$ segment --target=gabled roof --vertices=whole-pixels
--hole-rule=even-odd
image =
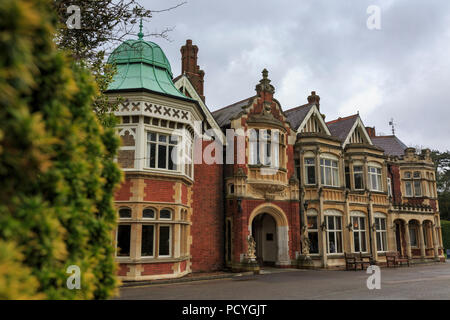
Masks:
[[[297,130],[300,125],[303,121],[308,113],[314,105],[315,104],[306,104],[284,111],[284,113],[287,119],[290,123],[293,129]]]
[[[404,151],[407,147],[405,144],[394,135],[389,135],[391,136],[379,136],[371,137],[372,141],[374,145],[383,149],[386,155],[395,156],[402,156],[404,155]]]
[[[255,96],[251,96],[253,97],[250,97],[230,105],[222,108],[213,112],[212,113],[213,116],[215,120],[221,128],[230,124],[231,123],[231,119],[235,118],[249,103],[251,100],[255,98]]]
[[[331,133],[331,135],[337,137],[340,141],[344,142],[348,136],[359,116],[358,114],[357,114],[346,117],[337,119],[326,123]]]

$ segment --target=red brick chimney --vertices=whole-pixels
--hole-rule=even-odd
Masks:
[[[204,71],[200,69],[197,63],[197,58],[198,48],[196,45],[192,45],[192,40],[188,39],[190,40],[186,40],[186,45],[182,46],[180,51],[182,55],[182,74],[186,74],[186,75],[203,101],[205,103],[204,88]]]
[[[366,127],[366,130],[369,136],[369,137],[373,138],[371,137],[376,137],[376,134],[375,127]]]

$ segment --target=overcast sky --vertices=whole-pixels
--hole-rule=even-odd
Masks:
[[[321,98],[321,112],[325,113],[327,121],[354,114],[358,111],[366,126],[375,126],[378,133],[391,134],[389,119],[394,118],[396,134],[407,146],[425,146],[442,150],[450,148],[450,0],[321,0],[283,1],[243,0],[239,1],[189,0],[187,4],[175,10],[155,14],[153,19],[145,24],[146,34],[169,26],[176,29],[170,33],[171,42],[155,38],[147,38],[159,44],[165,52],[171,64],[174,76],[179,75],[181,67],[180,47],[190,38],[199,48],[199,65],[205,72],[205,94],[208,107],[213,111],[253,95],[263,68],[267,68],[276,91],[275,96],[285,110],[306,103],[307,96],[314,90]],[[371,4],[381,7],[381,30],[369,30],[366,23],[369,16],[367,9]],[[140,0],[147,9],[158,10],[178,4],[183,0]]]

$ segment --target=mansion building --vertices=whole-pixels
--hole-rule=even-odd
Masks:
[[[344,253],[366,253],[379,265],[384,265],[386,252],[394,250],[416,262],[444,260],[434,166],[428,148],[418,153],[401,142],[395,135],[383,136],[377,135],[374,127],[366,127],[358,114],[327,121],[318,95],[313,91],[307,98],[307,103],[293,108],[283,108],[276,99],[275,90],[265,69],[254,93],[250,87],[248,98],[212,112],[206,107],[204,92],[204,72],[197,64],[198,47],[189,40],[181,48],[182,74],[174,78],[169,61],[160,47],[153,42],[145,41],[141,32],[138,39],[125,41],[110,55],[109,62],[116,65],[117,71],[106,93],[112,99],[120,97],[120,106],[114,113],[120,120],[116,128],[122,142],[117,160],[126,177],[114,196],[119,226],[113,235],[119,267],[118,274],[124,281],[175,278],[194,272],[207,272],[224,269],[245,270],[249,261],[249,235],[255,240],[257,264],[281,267],[304,267],[305,256],[312,268],[345,267]],[[236,136],[230,141],[226,134],[228,129],[252,133],[240,138]],[[207,161],[205,154],[210,154],[224,161]],[[239,141],[243,143],[245,152],[238,152]],[[190,161],[176,162],[178,156]]]

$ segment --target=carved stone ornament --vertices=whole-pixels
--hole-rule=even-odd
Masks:
[[[247,259],[251,261],[255,261],[256,259],[256,243],[252,235],[248,235],[247,240],[248,245],[247,252]]]
[[[276,194],[277,195],[284,195],[285,190],[287,186],[281,184],[263,183],[251,183],[251,186],[258,192],[262,194],[265,198],[269,200],[273,200]]]

